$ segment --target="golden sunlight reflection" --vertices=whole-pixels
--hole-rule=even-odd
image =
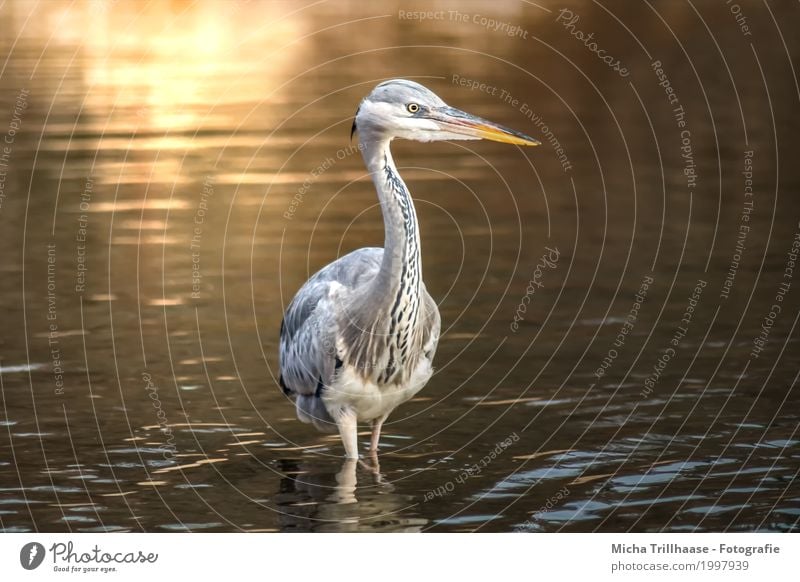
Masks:
[[[105,10],[88,9],[89,34],[81,35],[88,60],[85,77],[98,106],[110,104],[115,109],[136,109],[141,128],[166,130],[171,133],[184,129],[192,130],[211,124],[237,126],[239,120],[224,108],[225,104],[247,102],[259,103],[267,98],[280,82],[299,51],[279,49],[301,35],[301,21],[285,17],[269,3],[258,5],[259,27],[250,27],[247,35],[241,35],[241,25],[254,7],[243,6],[236,11],[231,3],[120,3]]]
[[[305,45],[296,41],[305,34],[306,21],[291,14],[296,7],[289,3],[196,2],[108,2],[95,0],[78,4],[44,3],[28,7],[36,27],[27,27],[22,19],[12,21],[13,34],[27,42],[42,43],[59,54],[57,75],[67,79],[54,99],[59,102],[78,100],[82,133],[75,136],[75,124],[54,121],[43,128],[49,139],[42,144],[45,151],[104,152],[93,160],[92,173],[99,184],[164,185],[186,184],[195,179],[183,164],[185,158],[198,150],[221,151],[229,147],[259,148],[279,120],[280,111],[274,106],[286,97],[275,93],[304,57]],[[91,212],[135,209],[137,202],[124,201],[94,203]],[[145,208],[180,209],[180,200],[163,207],[148,200]],[[149,152],[132,160],[134,152]],[[113,151],[125,156],[109,158]]]

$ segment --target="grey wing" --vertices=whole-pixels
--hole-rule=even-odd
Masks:
[[[426,319],[423,331],[423,337],[422,344],[424,357],[432,362],[437,348],[440,334],[441,319],[437,304],[425,288],[423,283],[423,293]]]
[[[363,248],[345,255],[322,269],[310,278],[297,293],[285,313],[280,332],[280,384],[285,393],[303,396],[319,396],[321,390],[330,383],[339,362],[336,353],[337,315],[342,303],[337,299],[342,289],[351,290],[370,282],[379,270],[383,254],[383,248]]]

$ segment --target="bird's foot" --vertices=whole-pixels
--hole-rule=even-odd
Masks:
[[[365,469],[371,473],[375,484],[384,487],[392,485],[386,481],[380,470],[380,465],[376,451],[371,451],[368,457],[370,462],[365,461],[363,460],[359,462]]]
[[[333,502],[341,504],[349,504],[356,503],[357,499],[355,495],[357,484],[356,468],[357,462],[348,458],[344,462],[340,470],[335,476],[337,484],[330,498]]]

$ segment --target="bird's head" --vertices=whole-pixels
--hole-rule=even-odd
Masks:
[[[418,83],[402,79],[394,79],[379,84],[360,104],[353,123],[351,135],[358,130],[363,140],[400,138],[424,142],[432,141],[485,139],[518,145],[535,146],[541,143],[526,135],[449,106],[433,92]]]

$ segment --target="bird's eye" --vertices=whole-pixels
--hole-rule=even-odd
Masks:
[[[407,110],[411,113],[415,113],[419,111],[420,110],[420,106],[418,104],[414,103],[409,103],[407,106]]]

